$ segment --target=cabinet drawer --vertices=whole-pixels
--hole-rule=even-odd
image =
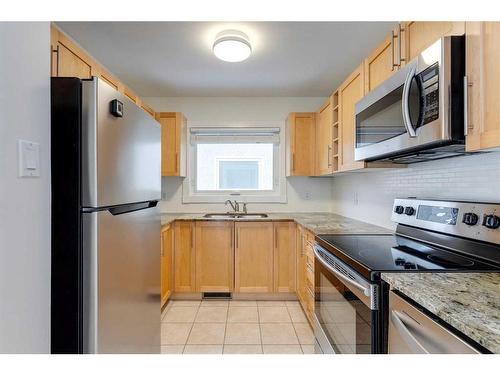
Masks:
[[[304,230],[304,235],[307,242],[313,243],[314,241],[314,239],[315,235],[311,232],[307,230]]]
[[[314,267],[309,265],[306,265],[305,269],[306,279],[306,285],[311,287],[312,289],[314,286]]]
[[[305,249],[306,261],[306,266],[308,265],[312,267],[314,266],[314,257],[313,244],[311,243],[306,243]]]

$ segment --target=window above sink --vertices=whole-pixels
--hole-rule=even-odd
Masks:
[[[183,183],[183,203],[222,203],[226,200],[236,198],[240,201],[269,203],[280,202],[286,202],[286,190],[284,158],[284,124],[280,122],[265,122],[257,124],[253,123],[249,124],[218,123],[217,126],[190,122],[188,126],[188,161],[187,176]]]

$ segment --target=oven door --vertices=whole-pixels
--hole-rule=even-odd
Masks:
[[[376,88],[356,103],[355,128],[355,160],[375,160],[438,146],[444,144],[452,138],[449,126],[447,109],[449,104],[450,77],[449,58],[443,62],[442,58],[450,51],[450,39],[444,38],[439,40]]]
[[[316,245],[314,249],[315,257],[315,335],[322,352],[326,354],[330,353],[334,354],[378,353],[380,345],[378,331],[380,326],[377,299],[378,285],[370,283],[352,270],[326,250]]]

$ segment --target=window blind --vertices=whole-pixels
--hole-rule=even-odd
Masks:
[[[280,140],[280,128],[276,127],[192,127],[190,130],[190,141],[192,145],[201,144],[205,144],[224,143],[228,144],[237,143],[266,143],[279,144]]]

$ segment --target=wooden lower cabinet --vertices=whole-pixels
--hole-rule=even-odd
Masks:
[[[171,295],[173,290],[173,250],[174,246],[173,241],[174,236],[173,233],[173,228],[171,224],[169,224],[162,227],[161,234],[161,305],[162,307]]]
[[[196,291],[195,268],[195,241],[194,237],[195,231],[194,222],[188,221],[176,221],[174,225],[174,291],[180,293],[191,293]]]
[[[296,239],[297,247],[296,261],[297,267],[297,295],[300,303],[311,325],[313,324],[314,308],[314,295],[315,291],[314,278],[314,255],[313,251],[314,241],[314,235],[305,229],[297,225]]]
[[[197,292],[231,292],[233,288],[233,274],[234,254],[233,241],[234,223],[225,221],[200,221],[195,224],[196,289]]]
[[[235,222],[235,284],[234,291],[237,293],[272,293],[274,288],[273,281],[273,257],[274,253],[273,236],[273,227],[272,222]]]
[[[276,222],[273,224],[274,228],[274,292],[279,293],[292,293],[296,291],[296,253],[295,233],[296,225],[292,222]]]

